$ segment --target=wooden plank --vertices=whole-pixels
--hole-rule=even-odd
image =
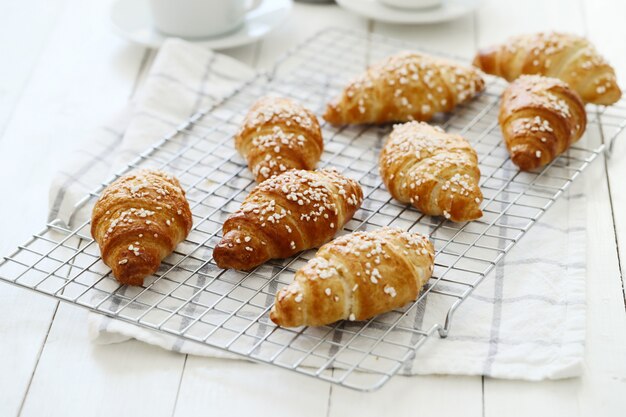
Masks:
[[[63,157],[74,148],[82,146],[81,141],[91,130],[105,122],[108,116],[123,107],[134,87],[136,76],[144,57],[144,49],[126,43],[111,32],[107,16],[110,2],[67,0],[67,7],[59,9],[58,21],[47,37],[48,41],[17,104],[0,144],[0,177],[12,179],[3,183],[3,193],[12,196],[10,205],[6,206],[0,219],[0,227],[3,232],[2,254],[32,233],[40,230],[46,219],[49,182],[56,171],[63,167]],[[0,415],[16,415],[32,378],[37,393],[27,405],[34,410],[32,403],[47,407],[58,399],[46,394],[71,383],[73,375],[64,371],[73,367],[91,369],[103,365],[90,357],[91,347],[86,338],[73,340],[75,345],[65,347],[69,351],[81,349],[81,355],[51,355],[43,347],[57,303],[39,295],[3,285],[0,290],[0,328],[7,329],[0,344],[0,392]],[[85,384],[93,395],[84,398],[95,406],[110,400],[101,394],[116,384],[113,378],[103,383]],[[55,323],[56,329],[86,329],[84,315],[75,318],[63,313]],[[146,347],[140,344],[132,344],[124,350],[132,350],[141,358]],[[129,390],[127,407],[142,401],[142,397],[135,395]],[[60,397],[73,398],[67,395],[71,390],[60,393]],[[142,376],[134,376],[137,383],[143,384]],[[106,364],[116,370],[113,358]],[[159,362],[154,353],[149,355],[154,362]],[[32,12],[25,5],[23,13]],[[177,382],[178,375],[173,374],[172,379]],[[71,407],[58,412],[71,411]],[[46,371],[36,372],[40,367]]]
[[[54,27],[62,10],[67,2],[66,0],[25,0],[18,2],[0,2],[0,48],[4,65],[0,66],[0,138],[14,110],[16,104],[48,40],[49,33]]]
[[[265,365],[231,360],[204,358],[189,356],[182,380],[174,417],[205,415],[209,409],[212,416],[239,416],[272,417],[277,415],[294,416],[320,416],[327,415],[329,385],[308,377]]]
[[[609,190],[604,187],[599,201],[592,194],[589,198],[597,211],[593,211],[587,230],[597,238],[588,255],[588,263],[599,266],[589,277],[588,294],[588,325],[587,366],[581,394],[581,415],[593,413],[597,415],[615,416],[622,415],[626,406],[626,398],[623,394],[626,390],[626,316],[624,289],[626,285],[625,269],[626,249],[626,189],[623,184],[626,173],[626,161],[621,157],[626,149],[626,135],[623,131],[615,145],[613,157],[606,161],[605,173],[608,177]],[[626,37],[626,27],[623,20],[626,15],[626,3],[603,0],[585,0],[587,35],[615,68],[622,88],[626,87],[626,58],[621,40]],[[606,207],[611,202],[612,212]],[[617,242],[619,253],[614,249]],[[608,257],[610,264],[606,265]],[[618,270],[618,260],[621,264]]]
[[[145,50],[128,44],[112,33],[104,16],[108,14],[107,3],[94,1],[90,2],[72,0],[64,11],[57,27],[50,36],[50,43],[42,55],[28,85],[25,89],[0,144],[0,154],[4,160],[0,167],[0,177],[13,179],[5,184],[7,195],[15,196],[11,205],[0,219],[0,227],[7,241],[14,242],[23,241],[26,236],[39,229],[47,214],[47,196],[51,177],[63,166],[64,156],[73,149],[81,147],[81,139],[88,136],[94,127],[99,126],[126,104]],[[24,221],[17,227],[13,226],[17,215]]]
[[[587,182],[588,241],[587,274],[589,284],[587,288],[587,340],[584,375],[578,379],[536,383],[485,379],[485,416],[552,416],[621,415],[624,407],[623,395],[616,394],[624,388],[624,376],[623,372],[626,342],[623,332],[609,330],[626,328],[623,303],[621,297],[619,274],[606,178],[602,161],[597,161],[582,178]],[[541,30],[559,30],[584,34],[588,16],[578,3],[562,1],[546,2],[537,0],[520,3],[509,3],[505,6],[494,0],[484,2],[478,21],[479,34],[478,43],[482,46],[501,41],[508,35]],[[613,26],[602,21],[602,32],[615,37],[614,29],[619,26]],[[516,19],[505,18],[515,14]],[[606,3],[602,12],[608,11]]]
[[[584,5],[587,15],[587,24],[588,36],[598,49],[614,67],[623,91],[626,91],[626,57],[622,42],[617,40],[626,37],[626,29],[623,20],[626,15],[626,2],[615,2],[604,0],[593,1],[585,0]],[[610,194],[614,217],[617,241],[619,250],[623,288],[626,288],[626,214],[626,195],[623,180],[626,176],[626,164],[622,156],[626,149],[626,132],[622,132],[615,142],[612,158],[607,161],[607,168],[610,187]],[[609,122],[625,122],[614,118]],[[607,128],[605,132],[611,134],[612,128]]]
[[[587,338],[584,373],[577,393],[581,416],[596,415],[609,416],[621,416],[626,408],[626,399],[624,395],[626,384],[626,317],[615,243],[615,233],[608,193],[604,161],[599,161],[587,175],[589,184],[587,188],[588,210],[587,232],[588,236],[587,259]]]
[[[135,341],[104,346],[92,345],[87,334],[87,311],[63,303],[59,309],[22,410],[21,416],[72,416],[117,415],[165,417],[171,416],[183,363],[183,356]]]
[[[17,415],[48,333],[52,318],[58,303],[40,295],[4,284],[0,284],[0,325],[2,341],[0,345],[0,390],[0,416],[12,416]]]
[[[0,329],[4,329],[7,334],[3,334],[3,341],[0,345],[0,368],[2,372],[0,379],[0,415],[7,416],[16,414],[48,331],[57,303],[28,292],[0,283]],[[0,6],[0,49],[5,63],[11,63],[0,67],[0,144],[7,142],[7,136],[3,135],[23,91],[34,70],[65,5],[66,0],[28,0],[23,2],[3,2]],[[16,222],[15,217],[1,225],[4,237],[0,242],[0,255],[4,255],[14,247],[16,242],[13,238],[17,235],[26,237],[26,233],[18,234],[14,230],[28,224],[28,219],[20,216],[20,222]],[[5,160],[15,156],[5,153],[5,147],[0,146],[0,165],[5,166]],[[25,202],[26,196],[22,189],[11,201],[12,205],[23,196]],[[5,208],[1,217],[6,218],[21,211],[11,211]],[[11,190],[11,181],[3,181],[3,188]],[[0,173],[3,179],[12,178],[16,172],[12,172],[10,177]],[[34,310],[39,314],[24,314]]]
[[[484,416],[532,417],[573,417],[582,415],[575,395],[578,389],[579,379],[574,379],[559,381],[532,382],[522,381],[496,380],[485,378],[485,385]]]
[[[477,417],[482,416],[482,389],[479,377],[442,376],[414,376],[410,377],[398,376],[393,378],[382,388],[378,391],[370,393],[362,393],[339,387],[333,387],[329,406],[330,410],[328,416],[333,417],[356,415],[363,417],[374,417],[392,415],[397,417],[422,415],[427,416],[450,416]]]

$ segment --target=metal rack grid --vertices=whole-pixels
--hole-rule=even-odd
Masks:
[[[253,177],[233,147],[232,138],[249,106],[259,97],[269,93],[291,97],[320,114],[326,102],[352,77],[372,62],[411,45],[379,36],[332,29],[323,31],[286,55],[271,73],[259,74],[209,111],[200,112],[134,160],[124,171],[119,173],[84,198],[75,209],[88,210],[107,183],[135,167],[158,167],[175,174],[186,188],[195,223],[190,234],[162,264],[158,272],[146,280],[143,287],[120,287],[102,262],[86,222],[70,229],[57,219],[0,262],[0,279],[133,324],[201,343],[258,361],[272,364],[354,389],[372,390],[380,387],[415,357],[417,349],[436,332],[444,338],[450,329],[454,312],[499,261],[602,150],[605,142],[613,141],[625,128],[626,102],[609,108],[588,107],[590,119],[585,138],[540,172],[520,172],[510,161],[497,125],[498,100],[505,83],[489,76],[487,90],[473,101],[435,121],[449,131],[461,133],[472,143],[480,158],[483,218],[469,223],[457,224],[425,215],[392,199],[378,177],[377,154],[390,127],[360,126],[336,127],[324,124],[325,149],[319,166],[333,166],[361,183],[365,197],[362,207],[340,233],[377,228],[388,225],[428,234],[436,247],[435,272],[417,302],[365,322],[338,322],[324,327],[287,329],[276,327],[267,317],[277,289],[291,281],[296,270],[315,254],[311,250],[289,259],[271,261],[250,272],[220,270],[212,260],[212,250],[221,238],[221,226],[254,186]]]

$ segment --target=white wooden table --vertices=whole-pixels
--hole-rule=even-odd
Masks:
[[[626,411],[626,317],[623,275],[626,249],[626,141],[617,143],[613,159],[600,158],[586,173],[588,200],[588,326],[584,376],[576,379],[535,383],[454,376],[396,377],[378,393],[360,394],[267,366],[179,355],[133,341],[111,346],[93,346],[87,336],[86,311],[0,283],[0,416],[35,416],[148,415],[152,417],[205,415],[228,416],[256,415],[343,416],[417,415],[460,416],[623,416]],[[109,0],[25,0],[0,2],[0,197],[0,256],[42,227],[46,219],[47,192],[52,174],[61,167],[63,156],[80,145],[80,140],[129,100],[152,61],[156,52],[122,41],[111,32],[108,20]],[[477,48],[516,33],[549,29],[565,30],[588,35],[616,67],[622,87],[626,87],[626,2],[622,0],[485,0],[478,12],[452,23],[420,27],[392,26],[362,19],[333,6],[295,5],[291,18],[267,38],[252,45],[225,52],[256,68],[268,67],[279,54],[327,25],[360,29],[409,40],[418,45],[470,57]]]

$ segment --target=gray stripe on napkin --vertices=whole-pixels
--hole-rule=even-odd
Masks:
[[[196,100],[193,106],[193,110],[192,114],[199,110],[202,103],[202,92],[206,83],[210,76],[212,67],[215,62],[216,58],[216,54],[211,54],[206,64],[204,73],[200,81],[199,88],[198,88]]]
[[[539,301],[551,305],[567,306],[572,305],[585,305],[585,299],[575,300],[558,300],[550,297],[539,295],[524,295],[522,296],[506,298],[500,298],[499,302],[503,304],[513,303],[527,301]],[[473,293],[470,297],[477,300],[489,303],[494,303],[496,300],[492,297],[481,296]]]
[[[557,347],[561,347],[565,343],[570,343],[585,344],[585,339],[575,340],[568,340],[566,341],[562,340],[556,341],[536,339],[531,340],[523,339],[512,339],[498,338],[494,341],[499,345],[517,345],[526,344],[542,346]],[[493,339],[490,337],[464,335],[450,335],[447,340],[456,341],[469,341],[479,343],[493,343]]]
[[[506,263],[506,256],[502,261],[497,264],[495,270],[494,295],[494,300],[492,312],[492,320],[489,341],[489,347],[487,356],[484,367],[484,374],[490,374],[492,366],[498,351],[498,340],[500,332],[502,309],[502,302],[504,287],[504,283],[503,279]],[[502,217],[502,223],[505,227],[508,222],[508,217],[505,211]],[[506,242],[502,239],[498,241],[498,248],[503,249]],[[508,202],[509,193],[503,190],[503,200]],[[500,210],[506,210],[507,203],[500,203]],[[498,229],[499,234],[503,234],[501,228]]]
[[[97,154],[92,154],[90,159],[89,159],[72,174],[66,173],[69,176],[59,189],[50,208],[48,218],[48,223],[54,220],[58,217],[62,204],[67,192],[71,185],[77,182],[78,178],[84,175],[93,168],[94,162],[103,160],[106,155],[110,155],[115,148],[116,148],[123,138],[123,133],[120,133],[110,128],[104,128],[103,130],[114,135],[114,139],[103,149]]]

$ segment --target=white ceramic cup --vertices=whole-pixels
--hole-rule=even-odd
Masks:
[[[442,2],[442,0],[377,0],[385,5],[397,8],[406,9],[412,9],[414,10],[439,6]]]
[[[241,26],[247,13],[260,5],[263,0],[150,0],[150,7],[154,24],[157,30],[167,35],[189,38],[196,38],[211,37],[230,32]]]

